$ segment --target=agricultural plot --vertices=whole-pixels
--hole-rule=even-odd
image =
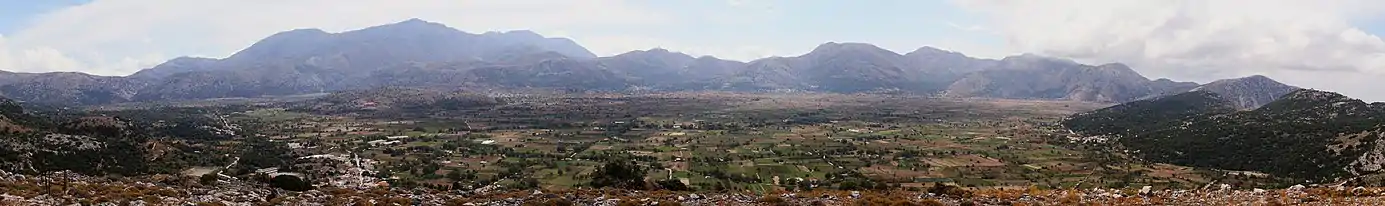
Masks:
[[[936,182],[974,187],[1013,188],[1080,188],[1153,186],[1159,188],[1191,188],[1226,179],[1225,172],[1139,162],[1090,145],[1072,144],[1055,124],[1062,116],[1103,106],[1098,104],[1073,102],[926,98],[906,96],[829,94],[775,95],[712,93],[674,93],[643,95],[580,95],[509,100],[501,106],[401,115],[377,116],[362,114],[319,114],[309,111],[270,109],[245,112],[239,116],[269,122],[268,132],[278,140],[312,147],[297,147],[300,153],[352,155],[380,162],[372,174],[393,184],[445,188],[475,188],[486,187],[566,189],[588,188],[604,163],[612,161],[632,161],[639,166],[646,181],[676,181],[698,190],[739,191],[763,191],[897,187],[920,188]]]

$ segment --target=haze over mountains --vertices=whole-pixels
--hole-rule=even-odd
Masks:
[[[300,94],[394,86],[456,88],[476,90],[547,89],[566,91],[691,91],[708,90],[761,92],[881,92],[968,97],[1123,102],[1180,93],[1196,89],[1220,93],[1238,101],[1239,108],[1255,108],[1293,89],[1262,76],[1219,81],[1207,85],[1163,79],[1151,80],[1120,63],[1091,66],[1070,61],[1031,55],[1013,56],[997,60],[976,58],[927,46],[903,55],[865,43],[826,43],[801,56],[764,58],[745,63],[708,56],[697,57],[657,48],[600,58],[569,39],[549,38],[527,31],[468,33],[436,23],[413,19],[402,22],[339,33],[329,33],[315,29],[301,29],[282,32],[268,37],[224,59],[181,57],[125,77],[111,77],[74,73],[0,73],[0,95],[27,102],[54,104],[87,104]]]

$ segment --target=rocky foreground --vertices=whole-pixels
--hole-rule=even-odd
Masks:
[[[172,177],[115,178],[86,176],[69,173],[59,173],[36,176],[0,172],[0,205],[301,205],[1291,205],[1385,205],[1385,188],[1309,187],[1298,186],[1277,190],[1237,190],[1224,188],[1197,190],[1111,190],[1099,189],[1077,190],[1024,190],[941,188],[931,188],[926,191],[827,191],[785,192],[769,194],[739,193],[706,193],[655,191],[600,190],[575,190],[555,191],[533,190],[482,194],[458,191],[417,190],[376,188],[368,189],[322,188],[302,193],[270,188],[260,183],[243,181],[220,181],[209,186]]]

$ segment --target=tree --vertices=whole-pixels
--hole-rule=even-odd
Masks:
[[[677,191],[691,191],[692,189],[688,186],[680,181],[676,179],[665,179],[667,180],[656,181],[657,184],[661,189]]]
[[[645,189],[643,180],[646,169],[630,160],[622,158],[612,158],[605,161],[607,162],[595,172],[593,178],[591,185],[595,187],[611,187],[629,189]]]
[[[280,175],[273,177],[270,181],[270,185],[274,187],[292,191],[305,191],[313,189],[313,186],[307,181],[295,175]]]

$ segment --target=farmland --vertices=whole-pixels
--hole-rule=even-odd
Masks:
[[[644,182],[678,182],[692,190],[758,192],[833,189],[923,188],[938,183],[980,188],[1039,188],[1043,189],[1155,187],[1160,188],[1196,188],[1217,182],[1249,187],[1270,182],[1219,171],[1141,162],[1096,144],[1076,143],[1054,123],[1066,115],[1107,105],[1083,102],[936,98],[869,94],[793,94],[671,93],[626,95],[591,94],[536,97],[508,96],[501,105],[443,110],[376,110],[326,111],[299,107],[263,108],[237,113],[235,117],[261,121],[266,125],[261,133],[292,146],[295,154],[356,158],[371,163],[359,173],[398,186],[444,189],[590,189],[604,164],[614,161],[632,162]],[[342,170],[318,161],[299,161],[290,170],[304,172],[311,179],[331,179]]]

